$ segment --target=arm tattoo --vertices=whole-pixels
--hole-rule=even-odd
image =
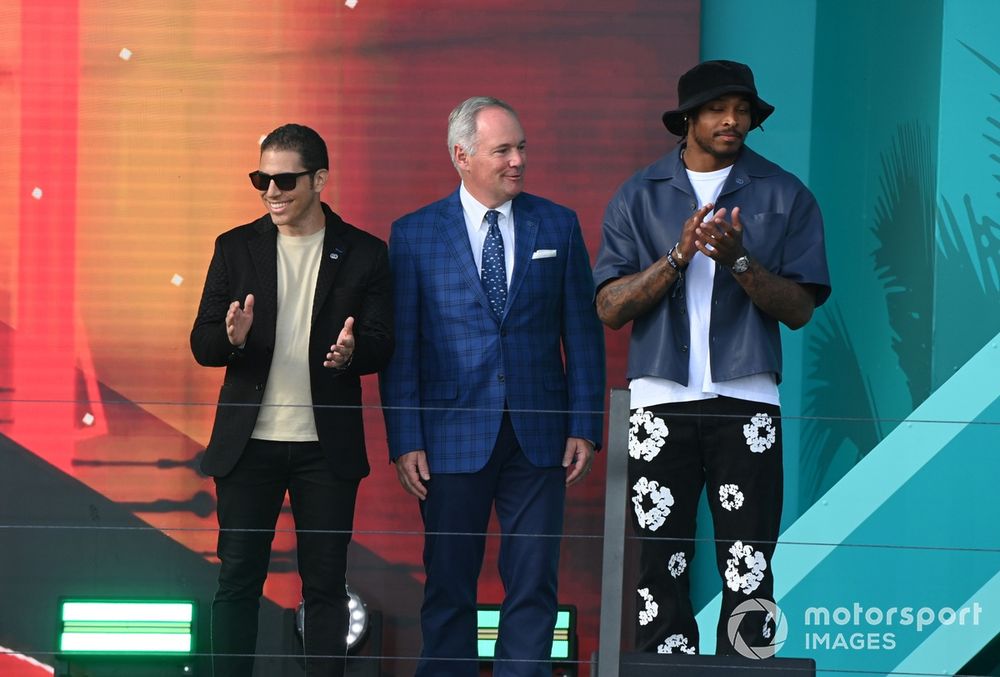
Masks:
[[[768,315],[793,329],[801,328],[810,320],[815,306],[815,292],[812,288],[772,273],[761,266],[757,261],[753,261],[747,273],[742,275],[734,275],[737,281],[747,293],[755,305]]]
[[[617,279],[607,284],[599,291],[596,299],[597,311],[600,318],[607,326],[617,329],[646,312],[660,301],[677,278],[677,274],[663,257],[643,271]]]

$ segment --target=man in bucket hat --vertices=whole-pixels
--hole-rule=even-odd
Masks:
[[[731,61],[705,61],[685,73],[678,82],[678,107],[663,114],[666,129],[682,138],[676,149],[631,177],[612,198],[604,218],[602,244],[595,267],[596,305],[602,321],[615,330],[632,321],[627,373],[631,395],[629,481],[632,489],[633,525],[641,540],[637,604],[637,645],[640,650],[663,653],[698,652],[698,631],[689,597],[689,565],[694,553],[695,520],[701,490],[706,487],[715,528],[717,564],[724,583],[716,652],[749,654],[747,647],[769,646],[775,627],[770,617],[745,621],[731,641],[728,629],[730,616],[741,603],[754,598],[773,602],[772,555],[779,528],[782,500],[781,432],[778,387],[781,377],[780,322],[793,329],[804,326],[830,293],[821,214],[813,196],[797,178],[743,145],[747,133],[761,125],[775,110],[758,95],[750,67]]]

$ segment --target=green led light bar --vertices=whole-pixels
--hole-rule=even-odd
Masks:
[[[61,654],[89,655],[187,655],[193,652],[195,601],[111,600],[65,600],[60,601],[59,617],[60,621],[58,645]]]
[[[576,646],[576,621],[577,611],[575,606],[567,605],[558,608],[554,631],[551,658],[555,661],[575,660]],[[498,636],[500,615],[500,607],[496,605],[478,605],[477,610],[477,649],[479,661],[491,661],[495,659],[495,647]]]

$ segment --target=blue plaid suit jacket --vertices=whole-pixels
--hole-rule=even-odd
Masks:
[[[530,461],[540,467],[560,466],[567,437],[582,437],[601,444],[604,379],[604,333],[593,304],[594,289],[589,260],[575,212],[544,199],[523,193],[514,199],[515,260],[506,307],[501,318],[492,313],[473,258],[458,192],[398,220],[392,226],[389,251],[395,294],[396,351],[379,378],[391,459],[415,450],[425,450],[432,473],[475,473],[486,464],[496,441],[506,401],[517,438]],[[532,258],[540,250],[554,250],[554,256]]]

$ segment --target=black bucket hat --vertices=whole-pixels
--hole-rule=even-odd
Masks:
[[[678,82],[678,108],[664,113],[662,117],[664,125],[672,133],[683,137],[685,133],[685,116],[706,103],[727,94],[739,93],[748,95],[752,106],[752,129],[756,128],[774,111],[774,107],[767,103],[758,96],[751,69],[745,64],[724,60],[714,60],[700,63],[682,75]]]

